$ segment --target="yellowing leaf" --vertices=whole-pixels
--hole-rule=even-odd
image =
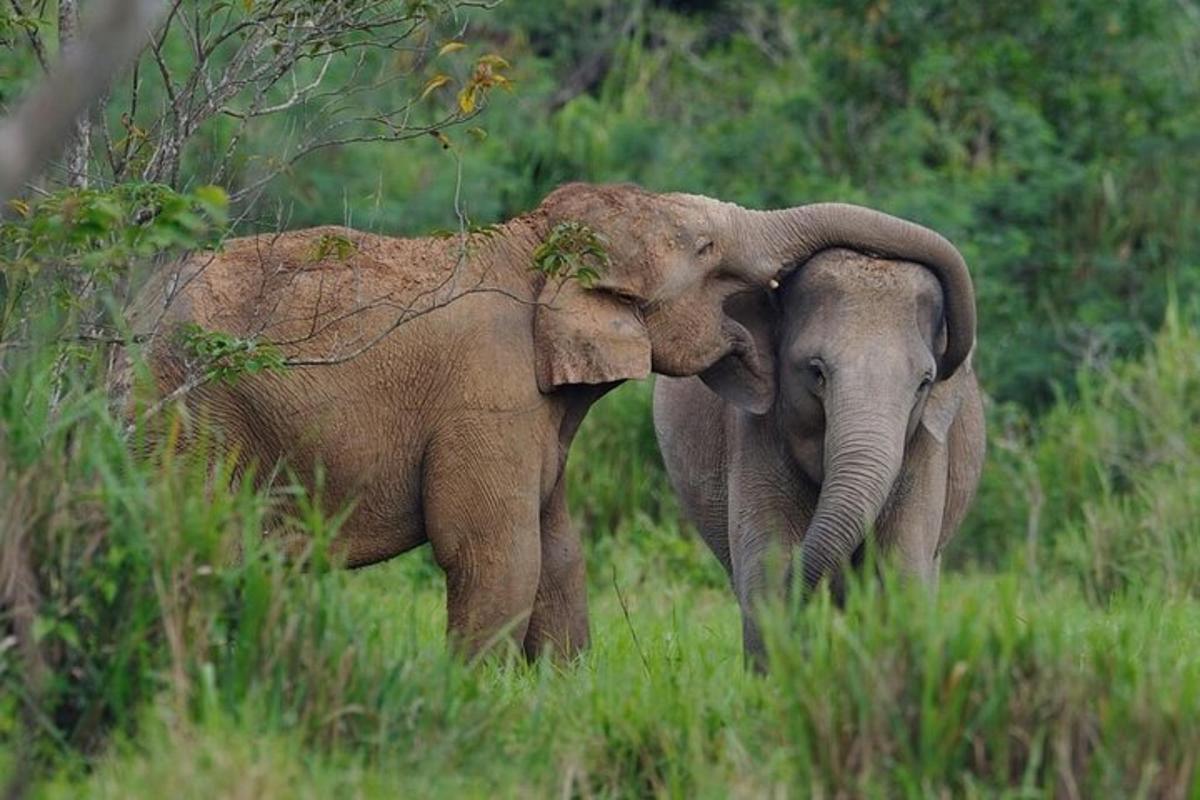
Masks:
[[[21,216],[24,217],[28,217],[30,212],[30,206],[25,201],[15,198],[9,201],[9,206]]]
[[[494,54],[488,54],[478,58],[478,63],[487,65],[495,69],[506,69],[511,66],[505,59],[498,55]]]
[[[452,78],[445,74],[439,73],[430,78],[427,82],[420,95],[418,100],[423,100],[431,93],[440,87],[452,82]]]
[[[442,132],[438,130],[432,130],[428,132],[442,145],[443,149],[449,149],[453,146],[451,140]]]
[[[480,127],[476,126],[467,129],[467,133],[477,140],[482,141],[486,139],[488,135],[486,130]]]
[[[463,88],[458,95],[458,107],[463,114],[470,114],[475,110],[476,106],[477,87],[472,84]]]
[[[459,51],[465,48],[466,44],[460,41],[453,41],[453,40],[444,44],[439,50],[437,55],[440,56]]]

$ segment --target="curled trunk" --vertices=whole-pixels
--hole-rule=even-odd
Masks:
[[[871,209],[842,203],[819,203],[784,210],[751,212],[750,235],[754,238],[746,244],[749,252],[760,251],[769,262],[783,267],[786,273],[822,250],[843,247],[876,257],[909,261],[925,265],[938,279],[944,291],[947,346],[938,367],[940,376],[949,376],[966,358],[975,343],[976,313],[972,281],[966,264],[958,250],[942,236],[927,228]]]

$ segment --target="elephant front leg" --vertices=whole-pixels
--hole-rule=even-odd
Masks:
[[[569,659],[588,646],[589,637],[585,562],[579,533],[572,525],[566,508],[564,480],[561,476],[541,516],[541,571],[533,610],[524,642],[525,654],[532,659],[549,649],[557,658]]]
[[[742,614],[743,644],[745,660],[757,669],[765,668],[765,647],[758,618],[763,601],[782,600],[787,598],[791,559],[811,518],[814,499],[808,486],[779,461],[763,463],[761,448],[749,451],[756,460],[735,461],[729,483],[729,540],[733,583]]]
[[[447,576],[447,639],[452,648],[470,658],[505,640],[523,645],[538,586],[541,557],[539,514],[538,469],[522,462],[518,454],[505,448],[482,453],[451,444],[429,455],[423,494],[426,526],[435,558]]]
[[[898,495],[879,519],[877,538],[888,558],[903,575],[917,580],[931,588],[936,588],[940,570],[939,540],[941,539],[947,492],[947,457],[945,447],[922,433],[914,438],[897,483]]]

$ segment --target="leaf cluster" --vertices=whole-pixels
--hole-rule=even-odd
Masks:
[[[31,204],[16,199],[9,204],[17,216],[0,225],[0,251],[4,273],[37,272],[50,265],[60,269],[79,269],[93,275],[108,277],[127,268],[135,261],[167,252],[212,245],[223,231],[226,220],[227,197],[220,187],[204,186],[183,194],[158,183],[125,183],[110,190],[90,189],[64,189]]]
[[[316,263],[332,257],[339,261],[344,261],[356,252],[357,248],[353,241],[343,235],[333,234],[324,234],[318,238],[314,248],[312,259]]]
[[[286,365],[284,357],[277,347],[253,338],[241,337],[224,332],[208,330],[192,322],[181,327],[176,331],[177,342],[188,355],[200,361],[205,381],[220,381],[230,385],[243,375],[283,370]]]
[[[549,277],[563,281],[574,279],[586,287],[593,286],[610,264],[608,245],[604,237],[584,223],[572,220],[555,225],[540,244],[532,251],[533,269]]]

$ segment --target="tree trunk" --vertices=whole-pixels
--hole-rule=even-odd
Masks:
[[[84,111],[75,121],[64,154],[64,162],[67,186],[85,189],[88,185],[88,164],[90,152],[90,138],[91,126],[90,109]],[[58,17],[58,26],[60,58],[76,46],[79,24],[79,12],[77,0],[59,0]]]

